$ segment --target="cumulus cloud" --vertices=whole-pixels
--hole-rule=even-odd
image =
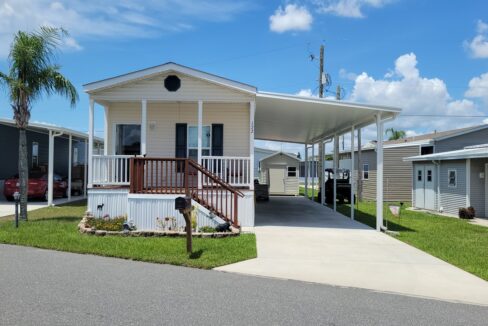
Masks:
[[[311,97],[314,96],[312,90],[310,89],[301,89],[300,91],[296,93],[296,95],[301,96],[307,97]]]
[[[488,73],[484,73],[477,77],[472,78],[469,83],[469,87],[465,94],[466,97],[477,98],[483,99],[484,101],[488,102]]]
[[[269,17],[270,26],[270,30],[274,32],[281,33],[289,31],[303,31],[310,30],[313,20],[312,16],[306,7],[293,4],[289,4],[283,9],[281,6],[276,9],[275,13]]]
[[[339,16],[357,18],[363,18],[364,16],[363,10],[367,7],[380,8],[393,1],[391,0],[313,0],[313,1],[317,7],[317,10],[322,13],[330,13]]]
[[[185,31],[193,28],[194,23],[200,21],[222,21],[229,20],[237,14],[250,8],[247,0],[231,0],[201,1],[179,0],[153,1],[141,3],[137,0],[127,0],[121,1],[115,0],[97,1],[69,0],[65,1],[39,0],[2,0],[0,4],[0,58],[6,57],[14,33],[20,30],[30,31],[42,26],[62,27],[70,32],[71,37],[64,40],[63,46],[69,49],[78,50],[82,49],[80,39],[91,38],[130,38],[153,37],[163,33],[171,33]]]
[[[477,58],[488,58],[488,24],[480,20],[477,23],[477,34],[472,40],[464,42],[464,45],[472,57]]]
[[[391,78],[377,79],[364,72],[356,77],[350,100],[361,102],[387,105],[402,108],[402,115],[408,115],[399,119],[391,125],[406,129],[416,132],[425,132],[457,128],[472,124],[480,123],[479,118],[468,119],[436,118],[432,119],[408,116],[409,115],[480,115],[484,114],[474,101],[467,99],[453,99],[448,92],[445,82],[438,78],[423,78],[417,66],[417,59],[414,53],[403,55],[396,59],[395,64]],[[470,86],[475,86],[482,82],[470,82]],[[479,94],[473,91],[470,95]],[[484,78],[488,78],[488,74]]]

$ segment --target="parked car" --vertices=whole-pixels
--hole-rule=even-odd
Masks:
[[[44,200],[48,200],[48,179],[46,173],[38,172],[32,172],[29,174],[28,187],[28,198],[31,199],[35,198]],[[58,174],[54,174],[53,179],[53,197],[61,197],[65,198],[68,197],[68,185],[67,181]],[[5,180],[4,187],[4,194],[5,198],[9,201],[13,201],[13,196],[15,192],[19,191],[19,182],[18,175],[17,175]]]

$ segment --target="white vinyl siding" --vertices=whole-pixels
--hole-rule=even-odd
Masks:
[[[160,75],[99,91],[92,94],[92,98],[96,100],[117,101],[135,101],[145,99],[149,101],[154,100],[177,101],[196,101],[200,100],[207,101],[238,101],[242,102],[251,100],[252,96],[247,93],[237,91],[230,88],[177,73],[168,72]],[[181,80],[181,86],[179,90],[175,92],[170,92],[165,89],[164,84],[164,79],[169,75],[177,75]]]

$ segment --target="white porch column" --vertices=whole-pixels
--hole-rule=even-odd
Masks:
[[[147,100],[143,99],[141,103],[141,155],[146,155],[147,153],[147,104]]]
[[[308,145],[306,142],[305,147],[305,184],[305,198],[309,198],[308,191],[308,180],[309,174],[308,157]]]
[[[197,156],[198,164],[202,165],[202,134],[203,130],[202,126],[203,122],[203,101],[199,99],[198,104],[198,140],[197,145],[198,143]],[[201,174],[202,173],[198,172],[198,189],[202,188],[202,185]]]
[[[68,163],[69,167],[68,172],[68,198],[70,201],[71,197],[71,193],[72,181],[71,182],[72,176],[72,136],[70,133],[69,138],[69,148]]]
[[[354,220],[355,206],[354,201],[355,187],[354,170],[355,156],[354,158],[355,136],[355,129],[354,124],[351,129],[351,158],[350,179],[350,183],[351,187],[350,196],[351,194],[350,201],[351,210],[350,215],[352,220]]]
[[[94,101],[91,97],[89,100],[89,125],[88,146],[88,187],[91,188],[93,184],[92,182],[93,180],[92,175],[93,163],[93,151],[94,129]]]
[[[83,192],[83,196],[85,197],[87,196],[87,192],[88,168],[88,144],[85,138],[84,155],[84,175]]]
[[[338,174],[337,176],[338,170],[338,151],[339,143],[338,134],[334,135],[334,140],[333,147],[334,145],[333,158],[333,172],[334,176],[333,183],[333,210],[337,212],[337,182]]]
[[[254,128],[255,108],[255,101],[251,101],[250,104],[250,124],[249,128],[250,132],[249,144],[250,152],[249,178],[249,189],[252,190],[254,189],[254,138],[255,132]]]
[[[383,224],[383,123],[381,120],[381,113],[376,114],[377,138],[377,150],[376,148],[377,156],[377,173],[376,186],[377,190],[376,199],[376,227],[377,231],[381,231]]]
[[[109,155],[108,140],[108,134],[109,130],[108,121],[109,108],[108,105],[105,105],[104,108],[104,156]]]
[[[321,157],[321,182],[320,180],[321,196],[320,201],[323,206],[325,203],[325,176],[324,172],[325,168],[325,161],[326,147],[326,143],[325,141],[321,141],[320,144],[322,150]]]
[[[49,129],[49,136],[48,157],[48,197],[47,202],[50,207],[53,203],[53,180],[54,172],[53,174],[54,156],[54,138],[53,131]]]
[[[317,172],[317,169],[315,157],[315,144],[312,144],[312,176],[311,185],[312,191],[311,200],[313,201],[315,197],[315,176]]]

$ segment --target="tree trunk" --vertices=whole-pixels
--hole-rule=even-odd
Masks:
[[[26,133],[26,129],[21,128],[19,131],[19,155],[18,168],[19,172],[20,194],[20,218],[27,221],[27,206],[28,184],[28,167],[27,148]]]

